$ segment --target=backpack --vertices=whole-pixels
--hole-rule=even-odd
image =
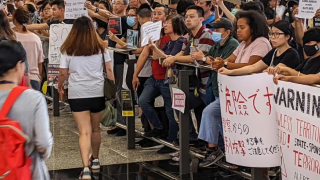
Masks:
[[[30,139],[27,135],[23,133],[19,122],[9,119],[7,116],[12,106],[21,93],[29,88],[18,86],[13,89],[6,100],[2,107],[0,111],[0,172],[0,179],[7,180],[31,180],[31,164],[32,160],[27,156],[25,152],[25,148],[24,144],[30,141]]]

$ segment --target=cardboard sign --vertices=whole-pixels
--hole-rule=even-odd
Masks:
[[[220,100],[222,121],[224,137],[226,160],[231,163],[243,166],[252,167],[269,167],[280,166],[280,147],[278,140],[276,124],[274,112],[273,89],[273,82],[272,77],[265,73],[261,74],[244,76],[227,76],[219,74],[218,78],[219,86],[219,96]]]
[[[301,18],[305,18],[309,19],[314,17],[317,10],[318,9],[320,8],[320,0],[299,0],[299,8],[298,17]]]
[[[320,18],[318,18],[314,17],[313,20],[313,27],[320,27]]]
[[[52,24],[50,27],[49,46],[49,52],[48,57],[49,61],[48,68],[48,86],[53,86],[51,85],[57,84],[58,80],[59,69],[61,56],[61,52],[60,50],[61,46],[69,34],[70,30],[71,32],[72,25],[66,24]]]
[[[275,84],[273,89],[275,102],[275,114],[276,116],[278,141],[281,146],[282,162],[281,166],[282,180],[294,180],[301,179],[316,180],[320,179],[320,99],[319,88],[280,81],[277,87]]]
[[[128,29],[127,31],[127,35],[126,42],[128,47],[135,47],[135,49],[138,45],[138,36],[139,32],[135,30]]]
[[[130,117],[134,116],[133,106],[132,99],[131,91],[129,90],[123,90],[121,91],[122,107],[122,116],[125,117]]]
[[[110,31],[114,34],[117,35],[122,35],[122,28],[121,21],[121,17],[111,17],[113,18],[109,18],[108,29]]]
[[[88,18],[88,12],[85,6],[84,7],[85,1],[86,0],[66,0],[65,9],[65,18],[68,19],[76,19],[83,16],[87,16]]]
[[[186,97],[185,93],[181,90],[176,88],[172,88],[172,91],[173,95],[172,93],[173,98],[172,96],[173,101],[172,104],[172,108],[178,110],[183,113],[184,113],[185,109],[185,101]]]
[[[149,39],[151,39],[153,42],[158,40],[160,39],[160,35],[162,26],[162,21],[157,21],[159,22],[151,23],[148,25],[142,27],[141,32],[141,48],[149,43]]]

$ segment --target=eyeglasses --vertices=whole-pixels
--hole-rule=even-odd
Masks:
[[[164,22],[163,25],[172,25],[172,22]]]
[[[118,6],[124,5],[125,4],[119,3],[113,3],[113,5]]]
[[[268,35],[271,39],[271,37],[278,38],[282,33],[284,35],[286,33],[273,32],[269,32]]]

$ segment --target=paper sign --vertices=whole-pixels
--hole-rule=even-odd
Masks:
[[[121,17],[111,17],[113,18],[109,18],[108,29],[110,31],[114,34],[117,35],[122,35],[122,28],[121,21]]]
[[[60,50],[61,46],[67,37],[70,31],[71,31],[72,25],[68,24],[52,24],[50,27],[49,46],[49,53],[48,57],[49,61],[48,68],[48,86],[53,86],[51,85],[57,84],[58,80],[59,68],[60,64],[61,52]]]
[[[313,27],[320,27],[320,18],[318,18],[314,17],[313,20]]]
[[[275,84],[273,89],[275,101],[275,109],[276,121],[278,126],[277,133],[280,146],[281,144],[282,154],[282,163],[281,167],[282,176],[282,180],[295,180],[299,179],[318,180],[320,179],[320,99],[319,88],[280,81],[277,87]]]
[[[298,17],[301,18],[312,18],[314,17],[317,10],[318,9],[320,8],[320,0],[299,0],[299,8]]]
[[[85,6],[84,7],[85,1],[86,0],[66,0],[65,9],[65,19],[76,19],[83,16],[87,16],[88,18],[88,12]]]
[[[137,47],[138,43],[138,36],[139,32],[135,30],[128,29],[127,31],[127,35],[126,42],[128,47]]]
[[[176,88],[172,88],[172,94],[173,92],[172,97],[173,101],[172,104],[172,108],[178,110],[183,113],[184,113],[185,109],[185,101],[186,97],[185,93],[181,90]]]
[[[222,121],[224,137],[226,160],[231,163],[238,165],[250,167],[269,167],[280,166],[280,146],[277,137],[277,130],[276,126],[273,96],[273,82],[272,77],[265,73],[262,74],[232,77],[219,74],[218,78],[219,86],[219,93],[221,108]]]
[[[162,26],[162,21],[157,21],[159,22],[151,23],[148,25],[142,27],[141,32],[141,47],[142,47],[148,44],[150,38],[152,41],[156,41],[160,39],[161,30]]]
[[[129,90],[123,90],[121,91],[122,107],[122,115],[123,117],[127,117],[131,116],[130,117],[134,116],[133,106],[132,99],[131,91]]]

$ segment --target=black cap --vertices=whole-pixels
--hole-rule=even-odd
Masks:
[[[214,23],[209,24],[208,23],[206,27],[209,28],[215,28],[213,29],[221,28],[225,28],[227,30],[231,30],[231,31],[233,30],[233,26],[230,20],[226,18],[222,17],[217,19],[216,19]]]

